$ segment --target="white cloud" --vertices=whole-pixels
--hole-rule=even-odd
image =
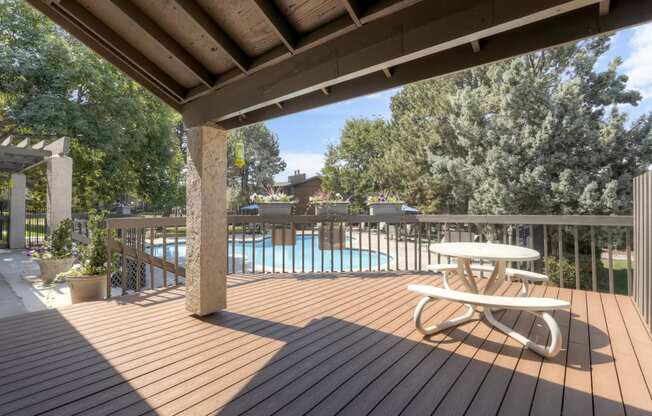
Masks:
[[[275,176],[275,180],[280,181],[286,181],[288,176],[292,174],[295,170],[299,170],[307,175],[308,177],[316,175],[323,168],[325,155],[321,153],[282,152],[280,155],[287,164],[286,170]]]
[[[630,56],[624,61],[623,68],[624,71],[629,77],[628,87],[640,90],[644,98],[648,98],[652,96],[652,24],[649,24],[633,29],[633,34],[628,45],[631,50]]]

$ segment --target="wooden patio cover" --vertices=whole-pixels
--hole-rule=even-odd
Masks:
[[[63,0],[27,0],[36,8],[181,113],[188,127],[213,123],[229,129],[433,77],[652,20],[652,2],[647,0]]]

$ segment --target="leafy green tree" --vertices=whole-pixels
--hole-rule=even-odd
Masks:
[[[181,170],[183,157],[175,132],[180,119],[177,114],[153,96],[22,1],[10,0],[0,3],[0,124],[5,133],[14,132],[36,135],[67,136],[72,137],[71,156],[74,161],[73,191],[76,206],[83,209],[135,197],[145,201],[155,208],[164,210],[178,203],[182,190]]]
[[[360,212],[364,210],[366,197],[385,188],[384,160],[387,131],[386,123],[381,119],[372,120],[362,119],[351,119],[346,122],[341,134],[340,144],[329,146],[326,154],[325,165],[322,171],[322,187],[326,192],[338,193],[350,199],[352,212]]]
[[[628,125],[626,115],[619,111],[618,104],[638,104],[641,94],[626,88],[627,77],[616,72],[621,60],[616,58],[604,71],[596,71],[596,61],[609,49],[609,37],[599,37],[591,40],[527,55],[441,79],[407,86],[393,98],[388,150],[385,156],[386,173],[392,188],[427,212],[502,214],[602,214],[631,212],[631,179],[652,163],[652,115],[644,116]]]
[[[240,128],[229,132],[227,148],[228,158],[228,185],[240,205],[248,203],[248,199],[251,194],[264,192],[266,188],[274,184],[273,176],[285,170],[286,164],[280,156],[278,137],[263,123],[259,123]],[[242,142],[244,146],[245,165],[242,169],[235,166],[235,147],[237,142]]]

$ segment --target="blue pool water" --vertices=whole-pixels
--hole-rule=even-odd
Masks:
[[[375,269],[384,267],[391,258],[382,252],[344,248],[332,250],[320,250],[318,236],[303,236],[297,235],[295,246],[273,246],[271,237],[256,240],[255,244],[250,241],[236,241],[235,245],[230,239],[228,245],[228,266],[230,272],[235,259],[236,271],[242,271],[242,258],[244,254],[245,264],[245,271],[251,271],[253,260],[256,265],[256,270],[261,271],[264,260],[266,271],[281,270],[283,262],[285,263],[285,271],[292,271],[292,262],[294,254],[294,271],[302,271],[302,263],[304,271],[353,271]],[[186,252],[185,241],[180,241],[178,250],[179,260],[181,264],[185,263]],[[174,262],[174,243],[168,243],[166,250],[167,261]],[[163,244],[156,244],[154,248],[154,256],[163,257]]]

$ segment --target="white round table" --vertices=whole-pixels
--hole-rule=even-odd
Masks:
[[[496,263],[484,290],[484,296],[479,296],[490,303],[494,294],[505,278],[506,262],[511,261],[531,261],[539,259],[540,255],[537,251],[527,248],[503,244],[485,243],[458,242],[432,244],[429,249],[437,254],[457,258],[457,274],[470,292],[478,294],[478,289],[471,268],[471,260],[484,260]],[[414,320],[418,331],[425,335],[431,335],[474,319],[476,312],[484,315],[490,324],[527,347],[546,357],[551,357],[558,353],[561,343],[561,332],[553,317],[547,311],[537,312],[528,311],[541,317],[550,331],[550,342],[548,346],[539,344],[516,331],[502,322],[493,315],[492,307],[484,306],[481,311],[476,311],[477,303],[466,303],[467,312],[430,327],[423,326],[422,317],[423,310],[427,304],[437,298],[426,294],[418,303],[414,315]],[[445,289],[451,290],[447,281],[446,272],[443,276]],[[528,296],[528,290],[521,292],[520,296]],[[493,304],[504,305],[499,300]],[[530,299],[536,302],[542,299]]]
[[[445,256],[457,258],[458,275],[469,291],[473,293],[479,293],[479,292],[471,271],[471,260],[478,260],[491,261],[495,263],[494,268],[484,290],[484,294],[490,295],[494,293],[500,285],[495,283],[504,281],[505,275],[506,263],[509,261],[531,261],[539,259],[540,255],[537,251],[523,247],[511,245],[491,243],[457,242],[451,243],[437,243],[430,246],[431,251]]]

